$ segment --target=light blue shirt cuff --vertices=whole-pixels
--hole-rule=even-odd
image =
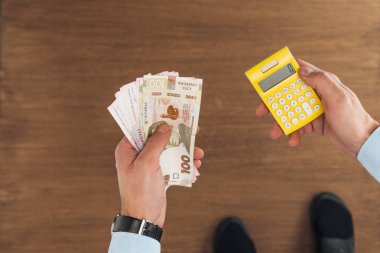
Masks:
[[[360,150],[358,155],[358,159],[360,162],[373,177],[380,183],[380,127],[379,127],[372,133],[363,145]]]
[[[112,232],[112,237],[108,252],[111,253],[160,253],[160,243],[156,240],[152,238],[142,235],[132,233],[124,232]]]

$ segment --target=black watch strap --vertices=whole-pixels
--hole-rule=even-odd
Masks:
[[[139,234],[152,238],[160,242],[162,236],[163,230],[158,226],[144,219],[142,220],[127,216],[116,215],[112,227],[112,232],[127,232]]]

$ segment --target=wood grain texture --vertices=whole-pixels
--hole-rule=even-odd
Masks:
[[[365,0],[307,1],[300,0],[236,1],[151,1],[3,0],[1,19],[0,148],[0,252],[104,252],[108,249],[110,224],[119,204],[113,151],[122,134],[106,110],[113,99],[113,94],[121,85],[149,72],[156,73],[165,70],[177,70],[183,75],[204,78],[204,90],[200,124],[203,129],[196,141],[206,152],[200,178],[192,189],[172,188],[168,193],[168,210],[162,247],[163,252],[211,252],[212,233],[218,221],[226,215],[238,215],[245,220],[254,237],[259,252],[315,252],[308,217],[308,204],[313,195],[321,191],[333,191],[342,197],[351,209],[354,217],[358,252],[377,253],[380,247],[380,187],[358,163],[317,136],[306,136],[300,149],[287,148],[285,138],[276,143],[269,140],[268,132],[273,122],[272,118],[261,119],[255,118],[255,108],[259,100],[243,73],[260,60],[287,44],[295,55],[337,75],[358,94],[367,110],[379,120],[380,74],[380,4],[376,1]]]

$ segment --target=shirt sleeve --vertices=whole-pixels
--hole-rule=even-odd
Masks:
[[[160,253],[160,243],[156,240],[152,238],[142,235],[132,233],[124,232],[112,232],[112,237],[108,253]]]
[[[379,127],[372,133],[363,145],[360,150],[358,155],[358,159],[360,162],[371,175],[380,183],[380,127]]]

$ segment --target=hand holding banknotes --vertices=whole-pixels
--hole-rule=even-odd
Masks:
[[[171,135],[171,127],[166,124],[162,124],[154,134],[147,140],[145,145],[140,153],[136,150],[126,137],[121,140],[115,151],[116,164],[121,202],[121,207],[120,214],[150,221],[162,228],[164,223],[166,210],[166,203],[165,184],[159,161],[161,155],[168,143]],[[201,160],[205,154],[202,149],[195,147],[194,152],[194,164],[197,169],[201,166]]]
[[[293,147],[299,145],[302,136],[307,133],[314,132],[328,138],[333,144],[353,157],[357,157],[359,151],[364,142],[369,136],[379,125],[364,109],[355,93],[342,83],[339,78],[335,75],[322,70],[302,60],[298,60],[300,66],[299,73],[300,77],[310,86],[315,89],[319,96],[325,109],[325,114],[321,116],[289,136],[289,145]],[[283,131],[277,124],[273,126],[270,134],[272,139],[277,139],[281,137]],[[255,111],[258,116],[265,116],[270,112],[262,102]]]
[[[142,151],[148,138],[154,134],[163,122],[171,126],[171,134],[166,146],[162,152],[159,160],[161,169],[164,176],[167,188],[173,185],[191,187],[199,174],[197,169],[192,162],[196,158],[194,157],[195,147],[195,137],[198,125],[202,90],[203,80],[192,77],[180,77],[178,72],[170,71],[166,71],[155,75],[149,74],[135,80],[137,81],[122,86],[119,91],[115,94],[116,100],[107,108],[135,150]]]

